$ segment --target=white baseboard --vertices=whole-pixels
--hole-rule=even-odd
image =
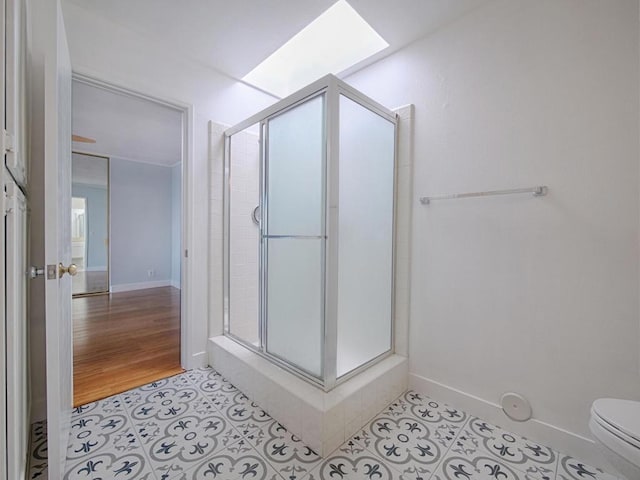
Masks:
[[[186,369],[201,368],[207,367],[209,362],[207,351],[201,351],[193,354],[190,360],[189,365],[182,367]]]
[[[145,289],[161,287],[171,286],[171,282],[168,280],[160,280],[158,281],[140,282],[136,283],[113,285],[109,288],[111,293],[117,293]]]
[[[171,286],[177,289],[181,289],[181,285],[179,281],[173,281],[173,279],[170,283]]]
[[[517,422],[508,418],[499,405],[462,391],[410,372],[409,377],[409,388],[423,394],[451,405],[479,418],[553,449],[581,460],[587,464],[600,468],[606,471],[612,471],[612,467],[606,461],[593,440],[534,418],[525,422]]]

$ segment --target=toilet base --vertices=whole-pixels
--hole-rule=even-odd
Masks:
[[[626,480],[635,480],[640,479],[640,466],[636,465],[632,463],[608,446],[605,442],[612,441],[604,432],[601,426],[592,418],[589,423],[589,426],[598,447],[600,451],[612,467],[614,473]]]
[[[598,443],[598,447],[605,458],[612,466],[615,471],[610,472],[621,477],[622,480],[629,480],[640,479],[640,468],[637,467],[618,455],[610,449],[602,444]]]

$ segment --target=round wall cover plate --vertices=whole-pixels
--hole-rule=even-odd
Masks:
[[[532,415],[532,409],[530,404],[526,398],[517,393],[512,392],[508,392],[502,395],[500,403],[505,414],[514,421],[525,421],[530,419]]]

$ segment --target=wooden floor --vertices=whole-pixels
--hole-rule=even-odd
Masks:
[[[180,290],[172,287],[162,287],[150,289],[88,297],[73,298],[74,342],[74,406],[81,405],[163,378],[182,372],[180,365]]]

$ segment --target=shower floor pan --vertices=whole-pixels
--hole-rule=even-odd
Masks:
[[[408,358],[398,355],[391,355],[329,391],[325,392],[283,369],[225,336],[209,338],[208,351],[209,364],[233,384],[253,399],[271,416],[298,437],[318,454],[324,457],[342,444],[408,388]]]

